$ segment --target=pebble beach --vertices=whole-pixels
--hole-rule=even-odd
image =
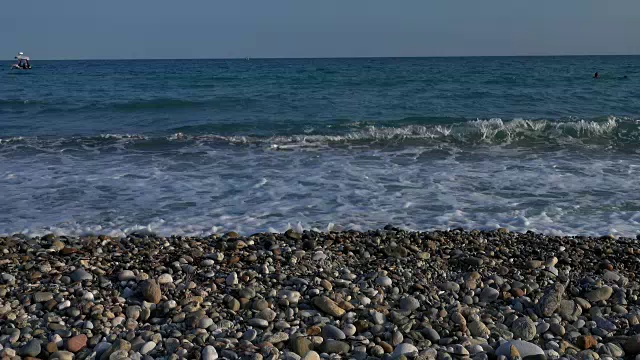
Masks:
[[[103,236],[70,237],[13,235],[0,238],[0,355],[2,359],[341,359],[501,359],[640,359],[640,288],[637,277],[640,266],[640,239],[597,237],[555,237],[531,233],[512,233],[503,228],[495,231],[463,231],[410,232],[389,226],[376,231],[260,233],[245,237],[233,232],[205,237],[165,237],[141,233],[119,238]]]

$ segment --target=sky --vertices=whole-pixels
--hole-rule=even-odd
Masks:
[[[18,1],[3,2],[0,14],[0,58],[11,59],[20,50],[35,59],[191,58],[330,57],[555,55],[640,54],[640,0],[605,1],[601,0],[367,0],[234,0],[230,1],[212,0],[120,0],[98,1],[76,0],[30,0],[26,2]]]

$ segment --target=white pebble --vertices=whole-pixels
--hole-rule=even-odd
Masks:
[[[157,283],[161,285],[166,284],[173,283],[173,279],[171,275],[166,273],[159,276],[157,281],[159,282]]]
[[[238,283],[238,276],[236,272],[232,272],[231,275],[230,273],[226,279],[226,284],[229,286],[237,285]]]
[[[214,360],[218,359],[218,354],[216,350],[213,346],[209,345],[202,350],[202,355],[201,359],[204,360]]]
[[[58,310],[62,310],[67,308],[70,307],[71,303],[69,300],[65,300],[65,301],[59,304],[58,306]]]

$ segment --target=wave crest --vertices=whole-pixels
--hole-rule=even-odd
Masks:
[[[379,126],[368,123],[352,123],[353,127],[342,129],[337,133],[319,133],[314,129],[311,133],[302,128],[299,134],[267,136],[250,135],[190,134],[178,132],[171,135],[154,137],[138,134],[106,134],[91,137],[51,138],[34,138],[16,137],[0,139],[0,145],[5,146],[18,143],[42,146],[70,145],[91,146],[111,145],[130,146],[143,145],[147,148],[154,145],[160,146],[176,143],[186,144],[191,143],[217,145],[255,145],[275,149],[310,148],[338,146],[423,146],[449,144],[463,146],[486,145],[540,146],[551,145],[601,145],[610,148],[616,148],[640,145],[640,126],[638,121],[631,119],[610,117],[602,120],[577,120],[561,121],[516,119],[507,121],[497,118],[446,124],[410,124],[399,126]]]

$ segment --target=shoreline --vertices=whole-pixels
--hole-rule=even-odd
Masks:
[[[423,232],[404,231],[390,226],[372,231],[258,233],[247,237],[232,233],[202,237],[164,237],[148,234],[133,234],[120,238],[104,236],[56,237],[0,236],[0,357],[76,359],[225,358],[231,359],[408,358],[448,360],[453,359],[560,359],[635,358],[640,352],[640,240],[631,238],[550,236],[529,232],[451,230]]]
[[[141,226],[128,228],[124,230],[113,230],[106,232],[95,231],[77,232],[67,232],[63,230],[42,230],[22,232],[18,231],[14,232],[0,233],[0,239],[7,238],[17,238],[22,240],[48,238],[62,238],[75,240],[97,238],[120,239],[132,237],[143,238],[147,237],[154,238],[163,238],[218,239],[225,237],[230,233],[239,238],[249,238],[257,236],[279,235],[292,231],[302,234],[311,234],[320,235],[354,233],[367,234],[378,231],[386,231],[390,230],[421,234],[434,233],[465,232],[473,234],[508,233],[521,236],[531,234],[545,238],[586,240],[609,239],[628,241],[640,240],[640,227],[634,234],[617,232],[583,233],[565,233],[556,229],[540,230],[517,229],[504,227],[444,227],[433,227],[421,230],[417,230],[403,226],[386,225],[385,227],[365,229],[359,226],[355,228],[341,225],[333,225],[333,228],[303,227],[298,222],[298,226],[293,226],[290,222],[286,230],[280,230],[269,227],[269,230],[245,231],[233,229],[224,230],[222,227],[209,231],[182,232],[178,231],[171,233],[164,231],[154,231]]]

